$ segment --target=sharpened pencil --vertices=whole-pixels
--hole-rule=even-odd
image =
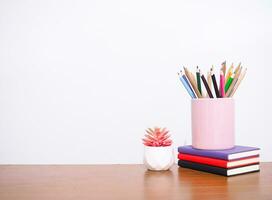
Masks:
[[[233,69],[234,67],[233,62],[232,64],[228,70],[228,71],[225,77],[226,77],[225,79],[226,83],[230,77],[233,73]]]
[[[220,65],[222,66],[221,69],[223,72],[224,76],[225,76],[226,72],[226,61],[225,61]]]
[[[233,89],[229,96],[230,97],[232,97],[235,93],[241,83],[244,78],[247,71],[247,69],[246,69],[242,72],[244,73],[240,73],[242,74],[240,75],[238,80]]]
[[[178,73],[179,78],[181,82],[185,88],[190,97],[194,99],[199,98],[230,98],[234,95],[245,76],[247,69],[244,69],[240,63],[234,67],[233,63],[227,69],[226,61],[221,63],[219,76],[217,77],[213,66],[207,73],[207,77],[203,74],[198,66],[196,67],[196,71],[192,73],[188,68],[184,67],[183,66],[184,70],[180,70]]]
[[[202,98],[202,94],[200,92],[197,87],[197,82],[195,77],[193,73],[191,72],[189,72],[190,75],[192,79],[194,84],[196,87],[196,89],[200,95],[200,98]]]
[[[234,74],[232,74],[227,81],[225,85],[225,92],[227,92],[233,80],[234,76]]]
[[[210,69],[207,74],[207,80],[206,78],[209,88],[212,88],[212,81]],[[210,97],[209,96],[208,92],[206,97]]]
[[[182,77],[183,77],[187,84],[188,86],[189,84],[190,88],[194,94],[194,90],[193,90],[191,85],[185,74],[184,74],[182,70],[180,70],[180,73]]]
[[[190,88],[190,89],[194,95],[195,98],[197,98],[197,96],[194,91],[189,81],[186,76],[182,71],[181,69],[180,72],[181,73],[183,78],[186,82],[187,84]]]
[[[202,73],[201,78],[208,94],[210,98],[213,98],[213,96],[208,84],[204,75]]]
[[[224,89],[225,85],[225,77],[223,72],[221,69],[220,74],[220,93],[222,98],[226,97],[225,96],[225,87]]]
[[[200,74],[200,70],[198,66],[197,67],[196,75],[197,81],[197,83],[198,89],[201,95],[202,95],[201,84]]]
[[[187,91],[191,97],[192,98],[196,98],[196,97],[189,83],[189,82],[184,74],[181,73],[183,72],[179,73],[178,72],[179,78],[180,80]]]
[[[211,75],[214,88],[215,93],[217,98],[220,98],[220,95],[217,83],[215,75],[213,71],[213,66],[211,69],[211,74],[213,75]]]
[[[226,96],[229,97],[229,96],[238,80],[239,77],[242,70],[242,67],[240,67],[238,71],[234,74],[234,78],[230,86],[229,87],[228,91],[226,92]]]
[[[236,68],[235,67],[234,73],[237,73],[241,66],[241,61]]]
[[[194,78],[194,76],[192,76],[191,71],[190,73],[188,69],[184,67],[185,74],[194,90],[194,91],[198,98],[202,98],[202,96],[199,91],[197,87],[196,82]]]

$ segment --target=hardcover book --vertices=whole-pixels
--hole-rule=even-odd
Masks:
[[[178,152],[181,153],[194,155],[199,156],[214,158],[226,160],[231,160],[248,157],[255,156],[259,155],[260,151],[260,149],[255,147],[241,146],[236,146],[230,149],[224,150],[208,150],[196,149],[191,146],[192,145],[188,145],[186,146],[182,146],[178,148]]]
[[[181,167],[188,168],[196,170],[201,171],[212,173],[227,176],[232,176],[236,175],[241,174],[252,172],[256,172],[260,170],[259,165],[260,164],[251,165],[235,168],[229,169],[212,166],[208,165],[191,162],[187,161],[180,160],[179,159],[178,164]]]
[[[259,157],[260,156],[256,156],[239,159],[229,161],[227,160],[218,159],[200,156],[198,156],[187,154],[179,153],[178,155],[178,159],[181,160],[182,160],[204,164],[225,168],[233,168],[248,165],[257,164],[260,162]]]

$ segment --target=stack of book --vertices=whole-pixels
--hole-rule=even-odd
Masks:
[[[178,165],[181,167],[188,168],[196,170],[208,172],[212,173],[226,176],[230,176],[247,173],[259,171],[260,170],[259,165],[259,156],[260,150],[259,148],[244,146],[235,146],[234,148],[225,150],[202,150],[193,148],[190,144],[186,146],[182,146],[178,148],[178,160],[179,158]]]

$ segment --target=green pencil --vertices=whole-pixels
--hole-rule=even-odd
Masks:
[[[200,70],[197,65],[196,77],[197,79],[197,83],[198,89],[200,93],[201,94],[202,94],[201,87],[201,83],[200,74]]]
[[[232,74],[228,79],[225,86],[225,92],[227,92],[234,78],[234,74]]]

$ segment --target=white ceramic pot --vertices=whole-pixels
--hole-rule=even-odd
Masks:
[[[145,147],[144,152],[144,163],[146,167],[150,170],[157,170],[155,171],[163,170],[167,170],[173,165],[174,161],[174,157],[173,150],[172,146],[160,147],[143,146]]]

